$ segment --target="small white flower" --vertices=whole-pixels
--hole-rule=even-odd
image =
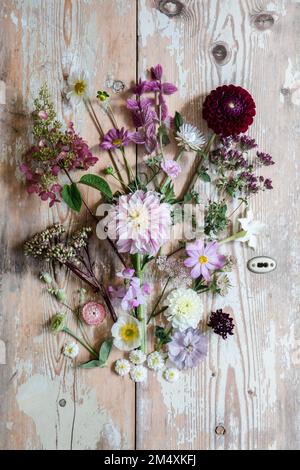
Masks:
[[[179,373],[178,369],[174,368],[167,368],[164,372],[164,376],[165,380],[171,383],[173,383],[177,381],[179,377]]]
[[[113,325],[111,330],[113,338],[114,338],[113,342],[114,346],[123,351],[130,351],[137,348],[141,345],[141,327],[140,323],[136,318],[131,315],[127,314],[123,314],[118,318],[117,322]]]
[[[175,138],[178,143],[178,146],[183,147],[187,150],[192,150],[196,151],[200,149],[204,145],[206,141],[204,135],[200,132],[198,128],[188,123],[185,123],[180,126]]]
[[[256,220],[254,220],[253,214],[251,210],[248,210],[245,218],[239,218],[238,221],[240,222],[242,229],[247,233],[242,237],[240,237],[236,239],[237,241],[242,242],[248,242],[249,247],[255,249],[257,245],[257,235],[260,235],[264,230],[265,226],[266,225],[261,222]]]
[[[138,365],[144,363],[146,359],[146,357],[145,353],[140,350],[136,349],[138,350],[132,350],[129,355],[129,359],[133,364]]]
[[[67,99],[71,101],[75,106],[79,104],[82,100],[88,96],[89,85],[88,76],[84,71],[79,74],[73,74],[69,77],[67,86],[66,91],[66,95]]]
[[[123,376],[127,375],[130,371],[130,366],[131,368],[129,361],[125,359],[118,359],[115,363],[115,371],[118,375]]]
[[[179,329],[181,332],[190,327],[196,328],[198,324],[201,319],[203,312],[203,305],[201,300],[199,296],[193,289],[180,288],[178,289],[174,289],[168,296],[166,300],[166,304],[168,305],[168,309],[165,311],[165,315],[171,323],[173,327]]]
[[[63,353],[66,357],[68,357],[72,359],[76,358],[79,352],[79,348],[77,344],[78,343],[72,342],[70,343],[69,343],[64,346]]]
[[[147,358],[147,364],[149,368],[155,371],[158,371],[163,369],[165,365],[165,362],[162,356],[159,352],[155,351],[151,353],[150,353]]]
[[[142,382],[146,381],[147,377],[147,368],[142,365],[138,365],[131,368],[130,375],[131,379],[135,382]]]

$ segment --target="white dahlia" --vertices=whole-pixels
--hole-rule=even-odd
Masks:
[[[178,146],[185,148],[187,150],[192,150],[196,151],[200,149],[204,145],[206,141],[204,135],[200,132],[198,128],[188,123],[185,123],[180,126],[179,130],[176,134],[175,138],[177,142]]]
[[[144,352],[138,349],[136,350],[132,350],[129,355],[129,359],[133,364],[138,365],[144,363],[146,359],[146,356]]]
[[[115,363],[115,370],[118,375],[123,376],[127,375],[130,371],[130,366],[131,368],[129,361],[125,359],[118,359]]]
[[[142,365],[138,365],[131,368],[130,375],[131,379],[135,382],[142,382],[146,381],[147,377],[147,368]]]
[[[155,351],[151,353],[150,353],[147,358],[147,364],[149,368],[155,371],[158,371],[163,369],[165,365],[165,362],[162,356],[159,352]]]
[[[203,305],[201,300],[199,296],[193,289],[188,289],[180,288],[172,291],[168,296],[166,300],[166,304],[168,305],[168,309],[165,311],[165,315],[171,323],[173,327],[182,331],[190,327],[196,328],[198,324],[202,317],[203,311]]]

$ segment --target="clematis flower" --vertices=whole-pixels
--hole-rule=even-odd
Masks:
[[[119,148],[123,147],[128,146],[131,140],[131,136],[130,132],[123,127],[120,129],[116,129],[114,128],[110,130],[104,135],[102,143],[100,145],[103,149],[107,150]]]
[[[184,261],[186,267],[192,268],[191,273],[190,272],[192,279],[197,279],[201,274],[208,283],[211,279],[210,271],[222,268],[225,264],[226,260],[225,256],[219,254],[218,251],[219,247],[217,242],[209,242],[206,246],[202,240],[198,240],[195,242],[187,245],[186,251],[189,257]]]
[[[250,248],[256,249],[257,244],[257,236],[261,234],[265,228],[265,224],[261,223],[261,222],[254,219],[253,212],[249,209],[245,218],[240,218],[238,219],[244,232],[245,232],[244,236],[236,238],[237,241],[242,242],[247,242]]]

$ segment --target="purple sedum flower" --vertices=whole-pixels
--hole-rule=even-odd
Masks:
[[[181,167],[176,161],[172,160],[166,160],[161,163],[161,167],[164,172],[173,180],[177,178],[181,171]]]
[[[197,279],[201,274],[208,283],[211,279],[210,271],[221,269],[224,265],[226,261],[226,257],[218,253],[219,247],[217,242],[209,242],[206,246],[202,240],[198,240],[195,242],[187,245],[186,250],[188,257],[184,262],[184,265],[192,269],[190,274],[193,279]]]
[[[178,369],[184,369],[196,367],[200,361],[204,359],[207,355],[208,339],[197,329],[190,327],[182,332],[180,331],[175,331],[172,336],[170,341],[167,346],[169,359],[175,364]]]
[[[100,146],[105,150],[109,150],[124,147],[126,146],[130,143],[131,139],[131,133],[123,127],[120,129],[116,129],[114,128],[110,130],[104,135],[103,140]]]

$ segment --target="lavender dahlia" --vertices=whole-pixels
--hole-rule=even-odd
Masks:
[[[200,361],[206,357],[207,353],[208,339],[197,329],[191,327],[183,331],[175,331],[171,338],[171,341],[167,344],[169,358],[177,367],[179,369],[184,369],[196,367]]]

